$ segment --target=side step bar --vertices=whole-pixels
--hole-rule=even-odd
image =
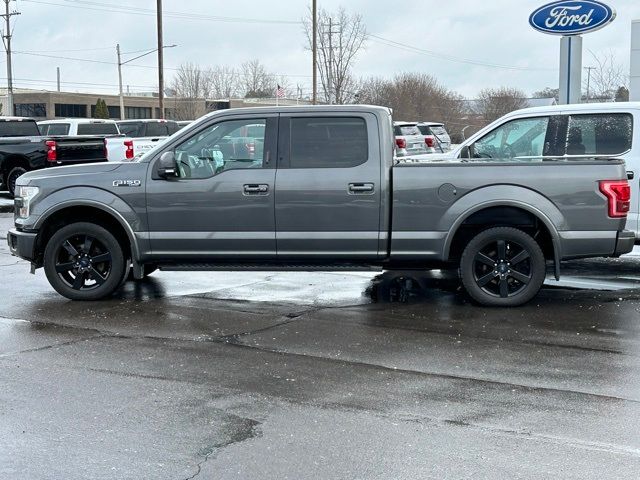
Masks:
[[[159,269],[165,271],[361,271],[374,272],[383,270],[381,266],[369,265],[347,264],[294,264],[272,263],[265,264],[247,263],[173,263],[169,264],[160,264]]]

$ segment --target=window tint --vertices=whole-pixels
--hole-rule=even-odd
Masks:
[[[85,118],[87,117],[87,105],[79,104],[60,104],[56,103],[54,106],[55,115],[56,117]]]
[[[316,118],[291,118],[290,168],[321,168],[325,167],[342,168],[354,167],[366,162],[368,158],[368,140],[366,124],[364,118],[336,117],[320,117]]]
[[[549,117],[537,117],[535,118],[518,119],[503,124],[487,134],[475,143],[473,151],[475,158],[486,158],[509,159],[517,157],[543,157],[546,133],[549,122]]]
[[[150,137],[162,137],[169,136],[168,126],[166,122],[148,122],[146,125],[146,131],[145,136]]]
[[[632,142],[632,115],[624,113],[618,114],[596,114],[574,115],[570,116],[567,133],[566,146],[566,155],[614,155],[623,153],[631,148]]]
[[[40,128],[43,135],[47,135],[51,136],[58,135],[68,135],[70,127],[70,124],[66,123],[58,123],[54,124],[49,124],[41,125]]]
[[[32,121],[0,121],[0,137],[25,136],[39,136],[40,132],[36,122]]]
[[[79,124],[77,130],[77,135],[115,135],[119,134],[117,126],[113,123],[89,123]]]
[[[219,122],[197,133],[175,148],[175,155],[181,178],[207,178],[224,171],[233,169],[262,168],[264,163],[264,151],[266,119],[248,119],[244,120],[234,120]]]

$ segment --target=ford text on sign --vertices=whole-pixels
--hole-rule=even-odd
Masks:
[[[616,11],[601,2],[593,0],[583,0],[581,1],[559,1],[548,4],[534,11],[529,18],[529,22],[533,28],[545,33],[561,35],[575,35],[592,31],[603,27],[612,21],[616,15]]]

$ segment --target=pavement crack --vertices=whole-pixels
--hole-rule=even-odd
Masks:
[[[55,343],[39,347],[37,347],[1,354],[0,353],[0,358],[6,358],[26,353],[30,353],[48,350],[59,347],[67,346],[90,340],[101,338],[109,336],[105,334],[96,334],[96,335],[85,337],[64,342]]]

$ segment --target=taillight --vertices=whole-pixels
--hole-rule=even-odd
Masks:
[[[427,147],[429,148],[433,148],[435,145],[435,140],[433,136],[425,136],[425,142]]]
[[[397,147],[401,149],[405,149],[407,145],[406,139],[402,138],[397,138],[395,139]]]
[[[47,151],[47,161],[53,163],[57,162],[57,146],[56,141],[52,140],[46,140],[45,144]]]
[[[128,161],[134,158],[134,151],[133,140],[126,140],[125,142],[124,140],[125,150],[125,157]]]
[[[608,201],[608,215],[612,218],[625,218],[630,208],[630,195],[631,197],[630,186],[626,180],[604,180],[599,182],[600,192],[606,196]]]

